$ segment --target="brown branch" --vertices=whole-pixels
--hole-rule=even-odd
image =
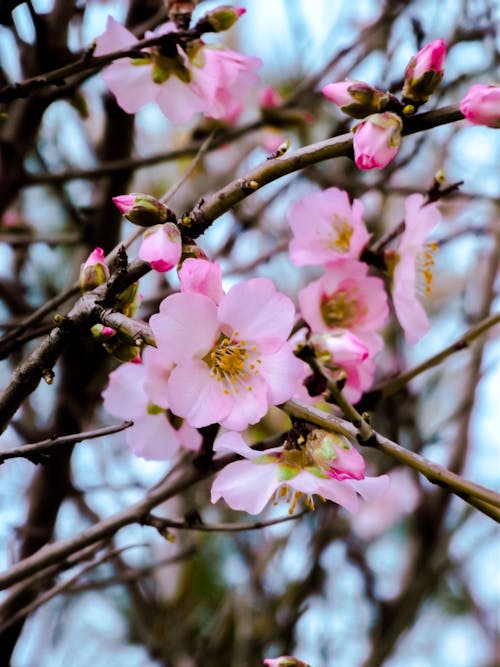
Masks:
[[[133,421],[126,421],[121,424],[96,429],[71,435],[59,436],[44,440],[37,443],[27,444],[5,452],[0,452],[0,464],[4,463],[7,459],[20,458],[25,458],[33,463],[44,463],[49,457],[53,450],[65,445],[78,443],[84,440],[88,440],[123,431],[133,425]]]

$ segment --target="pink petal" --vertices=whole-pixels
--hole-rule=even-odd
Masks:
[[[255,464],[250,461],[237,461],[226,466],[217,476],[212,486],[211,495],[211,500],[213,504],[222,497],[232,509],[245,511],[251,514],[258,514],[263,510],[272,495],[279,485],[277,477],[277,464]]]
[[[371,502],[381,497],[389,489],[390,479],[388,475],[383,475],[376,477],[366,477],[362,480],[346,480],[342,483],[349,486],[361,495],[366,502]]]
[[[219,308],[219,320],[231,327],[233,332],[238,330],[238,338],[254,342],[269,340],[269,346],[265,348],[267,352],[275,351],[288,336],[292,327],[295,314],[295,309],[291,300],[283,294],[276,292],[274,285],[271,280],[264,278],[258,278],[234,285],[222,299]]]
[[[211,299],[202,295],[193,293],[182,293],[172,295],[163,300],[160,306],[160,312],[151,317],[149,323],[155,336],[158,347],[164,353],[166,357],[177,363],[190,360],[194,356],[203,357],[212,347],[218,336],[219,330],[217,319],[217,307]]]
[[[157,102],[161,110],[171,123],[176,124],[183,123],[191,119],[194,114],[203,111],[203,103],[192,84],[187,84],[180,81],[175,75],[171,75],[168,80],[159,87],[157,98]]]
[[[133,65],[127,59],[114,62],[101,73],[101,76],[115,97],[120,107],[128,113],[135,113],[143,106],[156,99],[158,92],[158,85],[153,82],[151,78],[151,68],[149,64],[141,65]]]
[[[108,16],[106,28],[105,32],[96,39],[96,48],[94,52],[94,56],[99,56],[116,51],[126,49],[135,45],[139,40],[128,30],[111,16]]]
[[[309,367],[294,355],[288,343],[285,343],[279,351],[271,355],[266,355],[262,357],[262,362],[259,366],[260,372],[267,384],[269,401],[270,405],[278,405],[290,399],[296,392],[298,387],[310,372]]]
[[[168,385],[168,402],[173,413],[186,419],[190,425],[197,428],[220,422],[227,417],[233,406],[233,398],[229,395],[224,393],[225,383],[218,382],[216,378],[210,376],[210,368],[200,360],[188,361],[177,367],[171,373]]]
[[[220,420],[221,425],[228,429],[239,431],[245,429],[248,425],[257,423],[266,413],[270,404],[268,398],[267,384],[261,377],[251,377],[251,389],[250,391],[245,383],[238,384],[237,391],[231,394],[233,404],[231,410],[224,419]]]
[[[126,440],[134,454],[143,458],[150,460],[165,460],[169,459],[177,453],[180,446],[178,434],[169,422],[166,414],[162,412],[157,414],[146,414],[135,421],[134,426],[129,429],[126,433]]]
[[[125,363],[112,372],[109,377],[109,384],[102,394],[104,401],[104,407],[111,415],[124,419],[135,419],[142,416],[146,412],[147,406],[147,398],[143,388],[143,384],[145,376],[145,370],[143,366],[139,364]]]
[[[143,362],[145,369],[144,391],[146,392],[147,396],[152,403],[165,409],[169,408],[167,398],[167,385],[170,374],[173,365],[166,359],[164,354],[159,350],[148,346],[143,353]]]

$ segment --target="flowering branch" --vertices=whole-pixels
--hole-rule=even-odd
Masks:
[[[424,475],[430,482],[446,488],[482,511],[491,509],[491,517],[500,522],[500,494],[474,483],[464,479],[440,465],[431,461],[416,453],[406,449],[375,431],[366,420],[344,397],[338,400],[347,417],[352,418],[352,423],[336,418],[322,411],[299,403],[295,401],[289,401],[283,406],[285,411],[290,415],[310,422],[337,433],[340,421],[344,430],[353,439],[357,439],[360,444],[372,447],[386,454],[404,465],[408,466]]]
[[[344,156],[352,158],[353,152],[352,135],[349,133],[309,145],[290,154],[267,161],[259,165],[244,176],[233,181],[209,197],[205,198],[183,221],[181,227],[189,237],[197,238],[210,226],[212,222],[257,189],[281,177],[322,161]],[[463,116],[456,104],[411,117],[405,121],[402,134],[408,135],[430,129],[437,126],[461,120]]]

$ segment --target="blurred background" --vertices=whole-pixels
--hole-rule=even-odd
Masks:
[[[373,472],[391,472],[391,493],[352,517],[330,503],[296,520],[260,530],[232,533],[171,532],[175,541],[164,540],[152,527],[131,526],[120,530],[112,542],[121,555],[92,569],[2,639],[15,667],[47,667],[257,666],[266,657],[292,653],[313,667],[492,667],[499,658],[500,544],[494,521],[377,453],[367,458]],[[262,59],[261,84],[237,123],[243,132],[205,120],[173,128],[153,103],[130,117],[118,107],[99,76],[86,76],[10,104],[0,124],[2,154],[0,188],[0,321],[4,332],[75,282],[81,263],[96,245],[109,250],[134,231],[113,206],[110,197],[128,192],[146,192],[160,198],[186,171],[202,139],[215,129],[229,138],[217,148],[211,148],[169,205],[178,214],[263,160],[281,140],[290,139],[292,149],[348,131],[353,123],[319,93],[324,84],[353,78],[399,93],[407,60],[424,44],[439,37],[449,45],[443,82],[424,110],[459,102],[472,83],[494,83],[498,60],[498,4],[493,0],[396,1],[248,0],[246,13],[231,31],[206,38]],[[198,242],[210,258],[222,264],[225,286],[255,275],[271,277],[291,298],[316,272],[295,267],[289,261],[287,212],[291,204],[306,193],[335,185],[364,201],[366,226],[377,236],[401,221],[405,196],[428,191],[441,168],[448,183],[464,183],[439,203],[444,218],[434,237],[439,241],[432,297],[426,302],[433,328],[419,344],[409,348],[394,323],[384,331],[385,348],[378,358],[377,384],[437,352],[500,305],[495,287],[500,249],[498,217],[500,133],[462,121],[404,138],[397,158],[383,171],[360,172],[347,157],[328,161],[282,178],[252,195],[217,221]],[[170,462],[147,462],[130,454],[121,433],[69,447],[41,467],[19,458],[0,466],[0,561],[2,570],[52,539],[64,539],[140,499],[172,467]],[[375,406],[373,423],[383,434],[486,487],[499,488],[498,396],[500,350],[498,328]],[[0,4],[0,84],[21,80],[71,62],[105,29],[108,13],[131,28],[163,22],[161,0],[11,1]],[[100,394],[116,361],[91,339],[74,343],[56,366],[53,384],[41,384],[0,439],[0,449],[117,422],[102,410]],[[209,502],[209,480],[156,510],[168,517],[202,516],[204,522],[246,521],[249,517]],[[143,277],[140,317],[146,319],[178,284],[171,274]],[[40,340],[27,340],[3,352],[0,385],[7,386],[12,370]],[[259,110],[259,92],[271,84],[285,98],[285,112],[271,120]],[[269,506],[262,518],[286,515],[286,505]],[[37,337],[50,331],[52,315],[37,323]],[[219,3],[199,2],[195,18]],[[273,432],[273,414],[256,435]],[[77,297],[71,296],[55,310],[64,314]]]

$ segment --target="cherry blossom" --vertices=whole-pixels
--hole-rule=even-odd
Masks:
[[[331,332],[340,333],[348,330],[356,334],[376,331],[383,325],[388,315],[387,297],[381,279],[367,275],[368,269],[367,264],[351,259],[345,259],[327,267],[325,275],[318,280],[310,283],[299,292],[298,298],[302,315],[313,332]]]
[[[500,85],[493,85],[477,84],[470,87],[466,96],[462,100],[460,104],[460,110],[467,120],[472,124],[483,125],[494,128],[500,128]]]
[[[169,296],[160,305],[160,312],[151,317],[150,324],[156,338],[158,349],[175,365],[168,380],[168,402],[172,411],[196,427],[217,423],[234,430],[241,430],[261,419],[271,405],[276,405],[290,399],[304,374],[304,364],[295,357],[286,339],[293,325],[294,307],[290,299],[277,291],[270,280],[262,278],[236,284],[217,304],[207,295],[191,292],[183,292]]]
[[[433,276],[432,269],[434,262],[433,254],[438,247],[434,244],[425,244],[425,239],[441,220],[441,215],[435,203],[425,205],[424,197],[420,194],[414,194],[405,199],[405,229],[402,235],[397,251],[386,251],[386,262],[392,275],[392,295],[396,315],[405,332],[406,340],[410,343],[415,343],[427,332],[430,326],[427,315],[418,297],[419,293],[429,297],[431,292]]]
[[[145,233],[139,250],[138,255],[142,260],[147,262],[151,265],[153,269],[159,272],[165,272],[177,265],[181,257],[182,251],[182,242],[180,230],[174,223],[169,222],[152,228]]]
[[[234,452],[245,458],[229,464],[221,470],[214,481],[211,492],[211,499],[214,504],[222,497],[231,508],[254,514],[260,513],[274,494],[276,501],[283,499],[290,504],[289,513],[293,512],[300,497],[304,495],[308,506],[314,510],[313,494],[337,503],[351,512],[356,512],[358,507],[358,493],[369,502],[385,491],[388,477],[369,478],[364,476],[364,460],[344,436],[315,428],[302,445],[277,447],[261,452],[254,450],[247,445],[239,433],[227,432],[219,436],[214,444],[214,450],[218,452]]]
[[[126,442],[134,454],[143,458],[153,460],[165,460],[174,456],[182,447],[195,450],[201,445],[201,436],[198,431],[186,423],[172,425],[167,411],[168,405],[162,383],[170,372],[170,365],[166,364],[163,356],[152,348],[147,348],[144,352],[142,363],[125,363],[110,374],[108,387],[103,391],[104,407],[110,414],[116,417],[133,421],[134,425],[125,431]]]
[[[289,214],[289,221],[294,236],[290,244],[290,253],[292,261],[297,265],[318,264],[328,264],[347,257],[358,258],[371,236],[367,231],[362,220],[363,208],[362,201],[355,199],[350,203],[348,195],[345,191],[333,187],[325,190],[306,195],[297,201],[292,207]]]
[[[371,114],[354,128],[353,146],[356,166],[363,170],[384,168],[396,155],[399,149],[402,126],[402,122],[398,115],[391,112]]]
[[[164,115],[173,123],[183,123],[199,112],[217,119],[233,122],[241,111],[251,89],[258,80],[255,70],[262,65],[259,58],[245,56],[233,51],[206,47],[200,40],[189,52],[189,56],[177,45],[173,56],[164,56],[158,47],[152,47],[140,60],[118,59],[104,69],[102,76],[121,107],[128,113],[135,113],[148,102],[156,101]],[[97,40],[95,55],[103,55],[117,50],[133,48],[139,40],[124,27],[109,16],[106,30]],[[174,24],[168,23],[159,27],[152,33],[146,33],[146,37],[152,37],[176,31]]]

